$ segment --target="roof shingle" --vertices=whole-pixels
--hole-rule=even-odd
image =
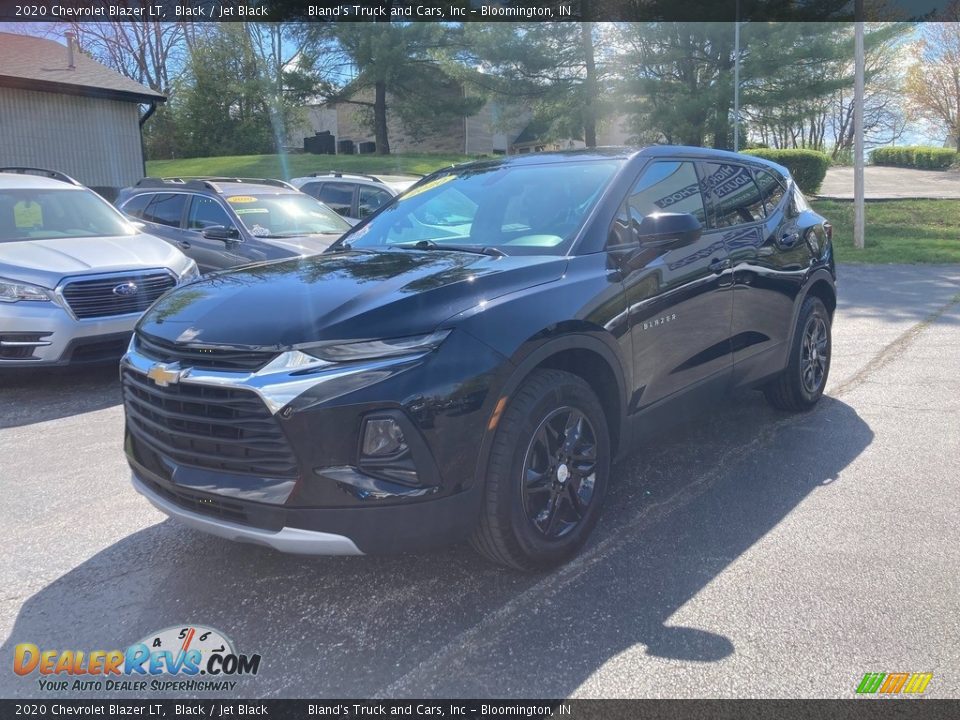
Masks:
[[[68,68],[68,52],[66,46],[50,39],[0,32],[0,87],[6,86],[43,91],[99,97],[146,103],[166,100],[165,96],[121,74],[78,51],[74,52],[74,69]]]

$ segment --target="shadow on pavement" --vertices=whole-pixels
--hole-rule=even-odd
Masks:
[[[47,648],[121,649],[158,629],[190,623],[210,625],[233,639],[239,651],[263,655],[261,675],[241,680],[232,695],[243,697],[380,697],[386,694],[443,697],[566,697],[622,652],[642,645],[649,656],[698,663],[715,662],[736,652],[737,640],[711,630],[671,625],[670,617],[819,488],[831,482],[872,442],[873,432],[849,405],[827,397],[812,413],[790,417],[767,408],[756,393],[749,393],[718,413],[643,446],[615,467],[617,478],[596,537],[577,561],[548,575],[525,576],[491,566],[463,546],[421,555],[353,558],[302,558],[208,537],[164,521],[123,538],[34,594],[23,604],[0,656],[10,660],[17,642],[31,642]],[[21,678],[0,673],[0,696],[39,696],[36,677]],[[715,609],[719,616],[740,609],[733,604]],[[741,587],[746,597],[756,588]]]
[[[61,418],[98,410],[120,404],[121,400],[117,363],[103,363],[94,365],[58,368],[33,368],[0,370],[0,428],[15,427]]]

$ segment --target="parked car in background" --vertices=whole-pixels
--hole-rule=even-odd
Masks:
[[[524,570],[567,561],[586,540],[599,517],[615,456],[682,418],[700,419],[734,387],[760,387],[774,406],[795,412],[813,407],[823,394],[830,366],[831,322],[836,303],[832,229],[804,200],[786,168],[757,158],[700,148],[656,147],[521,155],[457,166],[432,175],[349,233],[325,255],[224,273],[168,295],[143,316],[121,368],[127,431],[125,446],[137,489],[164,512],[207,532],[296,552],[347,554],[393,552],[470,538],[478,550],[497,562]],[[175,416],[157,408],[184,408]]]
[[[141,313],[166,291],[200,276],[195,262],[167,243],[142,232],[101,197],[69,177],[51,170],[0,167],[0,368],[68,364],[120,358],[127,346],[135,323]]]
[[[322,252],[352,226],[322,203],[282,181],[265,179],[211,177],[207,178],[144,178],[133,187],[124,189],[115,203],[128,217],[143,222],[150,232],[169,241],[197,262],[202,273],[273,259],[301,256]]]
[[[421,176],[397,175],[369,175],[332,171],[291,179],[291,184],[307,194],[323,202],[341,215],[356,221],[363,219],[385,205],[394,197],[405,191],[421,179]]]

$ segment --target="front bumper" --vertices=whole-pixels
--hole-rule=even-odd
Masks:
[[[136,342],[121,363],[127,416],[126,451],[137,489],[169,515],[187,518],[194,527],[222,536],[264,544],[290,552],[328,553],[330,535],[345,538],[360,552],[381,554],[435,547],[465,539],[476,524],[484,490],[476,475],[481,442],[496,399],[491,391],[492,377],[504,360],[466,334],[454,334],[437,351],[416,356],[311,369],[283,369],[272,363],[257,372],[224,372],[191,367],[177,369],[165,386],[155,386],[151,369],[158,361],[142,355]],[[220,453],[219,441],[208,433],[200,437],[186,428],[206,431],[183,412],[199,412],[202,404],[222,401],[246,408],[257,417],[246,415],[230,423],[256,422],[258,429],[242,441],[248,451],[269,444],[271,458],[286,457],[281,470],[273,473],[261,456],[244,456],[243,464]],[[370,417],[395,417],[403,429],[417,477],[406,484],[389,481],[367,466],[359,451],[364,419]],[[347,546],[338,540],[331,545],[338,554]],[[220,417],[214,406],[206,417]],[[154,414],[144,401],[153,402]]]
[[[59,305],[53,302],[19,302],[15,303],[0,303],[0,369],[11,367],[57,366],[77,363],[120,359],[128,342],[140,313],[85,320],[75,320]]]
[[[143,495],[160,511],[188,526],[204,532],[236,541],[267,546],[282,552],[298,554],[336,555],[359,555],[363,554],[349,538],[331,533],[284,527],[277,531],[269,531],[250,526],[246,526],[189,511],[151,489],[135,473],[131,476],[134,488]]]

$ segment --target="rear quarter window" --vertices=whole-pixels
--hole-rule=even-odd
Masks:
[[[183,194],[158,193],[143,212],[142,220],[172,227],[180,227],[184,207],[187,196]]]

